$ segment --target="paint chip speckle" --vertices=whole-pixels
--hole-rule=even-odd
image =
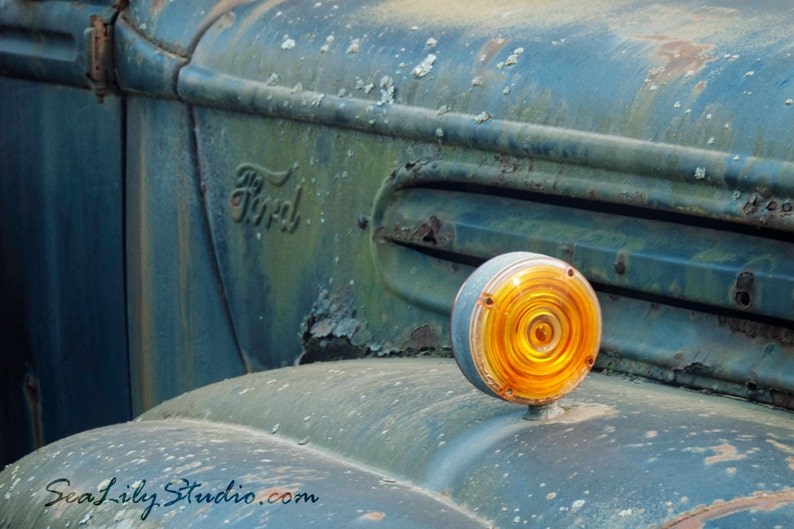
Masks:
[[[348,47],[346,51],[346,53],[351,55],[354,54],[358,53],[360,49],[360,39],[353,39]]]
[[[431,53],[426,56],[412,71],[412,76],[417,79],[421,79],[430,73],[436,61],[437,57],[436,55]]]
[[[296,44],[296,41],[288,36],[289,35],[285,35],[281,45],[281,49],[284,50],[289,50],[295,48]]]
[[[493,117],[490,113],[486,112],[481,112],[481,113],[474,117],[474,119],[475,123],[480,124],[484,123],[492,119]]]
[[[380,81],[379,84],[381,92],[381,98],[378,104],[380,106],[393,104],[395,99],[395,87],[394,82],[392,77],[388,76],[383,76]]]

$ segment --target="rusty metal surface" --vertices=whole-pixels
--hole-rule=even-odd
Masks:
[[[145,421],[190,418],[251,426],[276,437],[305,443],[378,468],[398,482],[408,481],[445,496],[492,522],[495,527],[667,527],[698,527],[684,522],[718,520],[718,527],[746,527],[749,520],[768,527],[791,518],[793,480],[794,426],[790,412],[594,372],[572,394],[560,401],[564,413],[544,422],[522,420],[526,408],[493,399],[471,387],[451,360],[393,359],[316,364],[250,375],[216,384],[182,396],[152,410],[140,418]]]
[[[0,471],[0,527],[44,527],[54,524],[151,527],[217,526],[272,527],[318,524],[335,528],[372,524],[388,527],[586,527],[729,528],[786,526],[793,514],[794,426],[789,412],[625,378],[594,373],[560,404],[563,412],[547,419],[524,421],[525,408],[491,398],[469,386],[452,360],[396,359],[320,363],[238,377],[185,394],[150,411],[135,422],[88,431],[57,442]]]
[[[113,0],[98,0],[83,2],[52,1],[48,2],[31,2],[23,0],[3,0],[0,4],[0,74],[89,88],[93,86],[87,74],[91,67],[89,57],[90,41],[85,33],[91,16],[97,16],[110,25],[117,14]]]
[[[442,158],[443,146],[485,150],[511,157],[495,157],[500,165],[480,176],[471,174],[473,184],[517,180],[532,191],[691,216],[788,231],[792,230],[792,209],[791,162],[786,159],[767,158],[751,155],[743,157],[733,152],[638,140],[623,136],[602,134],[516,121],[511,114],[501,121],[492,116],[480,122],[480,114],[452,111],[445,104],[437,109],[416,105],[387,105],[379,100],[354,97],[343,87],[336,95],[307,89],[300,81],[291,87],[282,85],[275,68],[266,81],[248,81],[225,75],[203,67],[190,65],[180,77],[180,93],[188,100],[201,105],[222,107],[250,113],[423,141],[435,146],[428,154],[430,162]],[[532,173],[536,162],[539,166],[534,174],[509,174],[527,166]],[[374,92],[375,83],[359,84],[366,94]],[[417,163],[417,158],[409,158],[406,163]]]
[[[710,505],[702,505],[664,525],[661,529],[701,529],[709,527],[720,527],[728,517],[728,523],[735,527],[764,525],[774,527],[785,527],[790,521],[794,515],[794,492],[789,490],[778,492],[759,492],[747,497],[738,498],[728,501],[717,501]]]
[[[186,58],[169,52],[161,48],[141,34],[132,24],[126,11],[117,21],[114,27],[114,39],[116,58],[120,63],[117,68],[117,82],[121,90],[127,93],[138,93],[152,95],[162,98],[177,98],[176,81],[178,70],[187,62]]]
[[[0,406],[0,464],[12,461],[39,445],[94,426],[130,419],[125,310],[121,128],[121,105],[117,99],[98,106],[91,91],[0,77],[0,309],[1,313]]]
[[[433,17],[421,18],[422,10],[396,2],[347,2],[343,7],[307,2],[278,7],[266,2],[237,9],[224,16],[206,33],[181,84],[185,97],[202,103],[310,120],[333,121],[333,125],[409,136],[425,140],[505,151],[541,159],[549,157],[598,168],[611,167],[649,179],[669,172],[674,179],[695,179],[697,168],[702,169],[704,184],[744,185],[747,177],[771,194],[779,186],[790,186],[784,175],[790,147],[764,131],[789,130],[785,82],[791,75],[783,50],[787,37],[763,26],[772,17],[790,15],[777,1],[751,6],[727,2],[709,9],[680,2],[666,10],[651,2],[622,2],[590,19],[584,15],[590,8],[573,9],[570,17],[536,18],[520,29],[515,23],[496,29],[480,24],[483,16],[463,7],[452,22]],[[259,53],[228,60],[236,42],[255,42]],[[633,28],[649,32],[633,35],[624,24],[644,18],[645,22]],[[522,8],[524,15],[548,8],[538,3]],[[507,6],[493,5],[488,11],[506,13]],[[764,27],[764,38],[753,40],[753,32]],[[665,33],[677,25],[680,38]],[[400,117],[423,116],[421,122]]]
[[[486,528],[490,525],[439,497],[417,489],[409,483],[399,483],[372,469],[346,462],[320,450],[249,428],[198,421],[162,421],[124,424],[88,431],[55,443],[0,471],[0,525],[3,529],[50,527],[159,528],[276,527],[311,527],[344,528],[366,526],[389,528]]]
[[[396,172],[380,192],[373,214],[374,256],[385,283],[405,298],[444,314],[448,312],[458,284],[473,270],[471,266],[496,254],[526,248],[566,260],[581,270],[603,291],[600,297],[604,312],[604,356],[598,366],[790,407],[793,381],[784,367],[792,356],[792,298],[779,293],[793,291],[790,262],[794,261],[794,247],[790,242],[760,237],[756,232],[741,233],[619,215],[543,202],[539,194],[504,193],[508,182],[521,181],[521,176],[448,163],[410,165]],[[772,324],[751,320],[759,316],[773,316]],[[475,186],[491,184],[490,192]],[[423,269],[422,275],[409,273],[413,269]],[[645,296],[645,301],[627,299]]]
[[[450,254],[468,262],[481,261],[505,252],[531,247],[534,251],[564,259],[578,268],[593,282],[647,295],[652,294],[714,307],[776,318],[794,323],[794,299],[778,294],[794,290],[794,244],[761,236],[632,216],[574,206],[544,203],[538,195],[520,196],[520,189],[507,188],[497,169],[490,174],[479,167],[458,167],[453,164],[430,166],[413,164],[399,170],[387,183],[375,205],[372,226],[380,249],[384,239],[396,244]],[[494,187],[477,190],[472,186],[489,184]],[[384,275],[386,280],[400,273],[396,270]],[[449,184],[460,184],[458,190]]]
[[[164,400],[214,381],[246,373],[252,369],[245,352],[239,348],[232,323],[228,314],[207,229],[194,144],[190,133],[192,124],[189,112],[183,105],[171,100],[128,96],[127,140],[129,149],[127,160],[126,197],[127,278],[130,379],[133,413],[137,414]]]
[[[785,368],[794,356],[791,319],[792,146],[791,42],[787,31],[794,14],[781,0],[752,3],[723,0],[705,6],[692,1],[602,0],[585,5],[572,1],[424,3],[413,0],[351,0],[340,3],[266,0],[136,1],[118,3],[123,12],[117,21],[111,3],[0,0],[0,74],[88,88],[85,33],[93,13],[115,23],[115,64],[123,99],[109,98],[128,136],[109,139],[127,144],[127,206],[129,339],[136,410],[218,377],[315,360],[444,350],[449,344],[447,315],[455,291],[477,259],[517,246],[576,260],[599,285],[606,318],[602,366],[791,407],[794,384]],[[559,222],[566,232],[541,239],[516,203],[534,203],[546,226]],[[463,223],[469,206],[515,213],[499,222],[477,212],[476,223]],[[413,170],[412,189],[391,196],[390,180],[406,168]],[[63,136],[79,139],[84,121],[73,115]],[[27,87],[4,81],[3,92],[22,96]],[[113,170],[102,173],[114,186],[123,180]],[[39,387],[35,379],[24,385],[29,396]],[[24,174],[26,165],[15,164],[10,172]],[[57,151],[48,164],[68,158]],[[457,218],[443,216],[455,203]]]
[[[789,131],[787,81],[792,75],[784,34],[759,30],[775,16],[791,16],[777,1],[751,6],[726,1],[709,8],[681,1],[663,8],[651,2],[604,2],[551,16],[547,4],[452,9],[447,18],[413,2],[260,3],[236,6],[206,30],[176,82],[179,95],[194,107],[198,149],[207,188],[208,214],[221,275],[241,344],[263,366],[283,365],[298,359],[385,354],[417,345],[433,349],[448,347],[446,314],[454,294],[475,261],[511,249],[542,251],[584,263],[587,275],[602,286],[602,300],[612,304],[607,366],[772,402],[787,403],[791,382],[767,369],[768,348],[783,360],[791,356],[791,309],[789,268],[792,197],[790,146],[774,131]],[[563,227],[542,241],[519,207],[512,223],[487,217],[482,210],[507,211],[512,199],[529,197]],[[682,334],[691,340],[665,349],[661,325],[686,325],[689,310],[704,327]],[[412,173],[414,192],[391,204],[389,174]],[[648,315],[661,304],[666,318],[636,321],[618,312],[629,305]],[[478,220],[445,217],[446,199],[475,214]],[[721,362],[699,359],[718,352],[708,342],[730,344],[731,355]],[[375,262],[362,258],[370,231]],[[253,54],[238,54],[241,43],[250,43]],[[635,329],[647,331],[647,344],[636,336]],[[427,253],[405,251],[407,244]],[[398,244],[384,244],[384,233]]]
[[[183,57],[189,57],[198,40],[207,28],[215,22],[221,15],[235,7],[249,3],[254,0],[196,0],[177,2],[165,0],[131,0],[124,16],[128,24],[140,33],[142,37],[167,53]],[[269,8],[275,7],[280,1],[266,1]]]

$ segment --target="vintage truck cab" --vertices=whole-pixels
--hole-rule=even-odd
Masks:
[[[794,11],[786,2],[606,0],[422,2],[412,0],[0,0],[0,338],[3,342],[0,456],[0,527],[220,527],[708,527],[787,527],[794,516],[794,211],[794,46],[789,35]],[[516,335],[542,349],[573,328],[588,335],[574,380],[558,393],[524,398],[480,369],[472,323],[496,301],[483,285],[515,264],[516,252],[531,253],[580,283],[586,317],[568,317],[567,309],[489,336],[490,343],[510,343]],[[570,294],[541,282],[538,292],[560,307]]]

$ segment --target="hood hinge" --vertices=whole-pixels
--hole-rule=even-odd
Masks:
[[[86,31],[87,48],[86,75],[92,84],[98,103],[103,103],[106,95],[117,92],[116,87],[116,75],[114,63],[113,24],[106,24],[101,15],[95,14],[90,16],[90,26]]]

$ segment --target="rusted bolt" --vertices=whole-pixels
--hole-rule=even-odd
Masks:
[[[622,275],[624,274],[626,269],[625,264],[624,262],[620,261],[619,261],[614,264],[614,270],[617,275]]]
[[[738,291],[735,295],[735,302],[738,307],[744,310],[748,309],[752,303],[752,299],[749,293],[745,291]]]
[[[423,221],[415,232],[416,238],[427,244],[434,245],[438,244],[439,240],[439,233],[441,226],[441,221],[435,216],[431,216],[428,221]]]
[[[369,223],[369,219],[364,215],[359,215],[357,221],[357,226],[361,229],[363,230],[367,228]]]
[[[754,194],[751,199],[746,202],[743,208],[744,213],[747,215],[752,215],[757,211],[758,207],[758,200],[759,198],[757,194]]]
[[[735,305],[742,310],[748,310],[752,305],[753,300],[752,293],[754,281],[754,275],[750,272],[742,272],[737,277],[733,297]]]
[[[488,295],[485,295],[479,299],[479,303],[488,308],[492,307],[494,305],[494,301],[492,297]]]

